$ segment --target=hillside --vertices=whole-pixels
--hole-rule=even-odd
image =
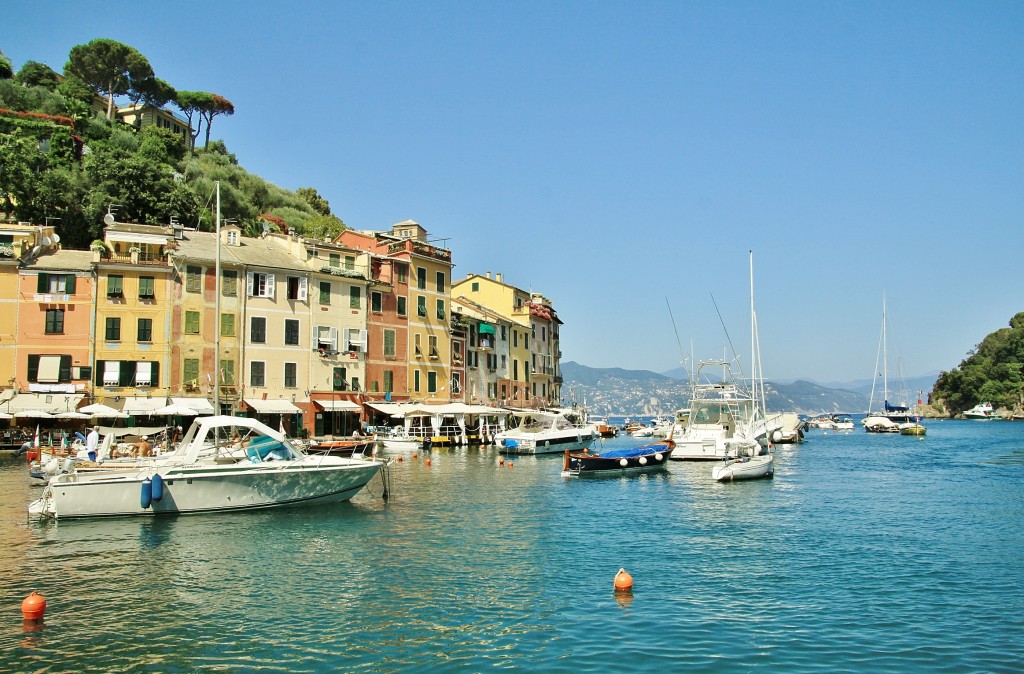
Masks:
[[[592,368],[570,361],[562,364],[563,383],[563,397],[580,401],[585,401],[591,412],[598,415],[650,415],[665,414],[688,405],[690,391],[687,381],[645,370],[627,370],[619,368]],[[807,381],[799,381],[788,384],[766,383],[767,408],[771,411],[785,411],[811,414],[822,412],[859,412],[867,409],[868,400],[865,395],[848,390],[827,388]]]

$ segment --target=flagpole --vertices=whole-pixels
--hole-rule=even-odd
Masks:
[[[219,415],[221,412],[219,400],[220,374],[220,326],[221,318],[220,314],[221,292],[221,254],[220,231],[220,183],[216,180],[216,211],[215,226],[216,238],[215,245],[216,249],[215,262],[215,314],[214,327],[215,331],[214,338],[215,351],[214,368],[215,379],[214,384],[214,413]]]

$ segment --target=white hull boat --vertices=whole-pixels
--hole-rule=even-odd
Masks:
[[[324,504],[348,500],[363,488],[386,464],[382,461],[303,453],[278,432],[254,419],[224,416],[198,418],[175,451],[169,454],[96,470],[73,470],[50,479],[41,498],[29,505],[29,514],[58,519],[123,516],[147,516],[235,511],[289,506]],[[238,439],[230,437],[238,431]]]
[[[983,402],[976,405],[972,408],[963,412],[963,419],[980,420],[992,420],[1001,418],[991,404],[986,402]]]
[[[717,481],[747,480],[773,477],[773,456],[769,454],[749,457],[734,458],[715,464],[712,469],[712,477]]]
[[[537,454],[574,452],[589,448],[600,436],[594,425],[576,426],[563,413],[537,410],[512,411],[512,416],[518,420],[517,426],[497,434],[495,438],[496,445],[505,453],[526,455]]]

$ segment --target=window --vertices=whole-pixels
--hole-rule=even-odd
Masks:
[[[340,267],[340,254],[335,253],[331,253],[329,256],[329,265],[335,267]]]
[[[72,381],[71,355],[42,355],[30,354],[27,358],[27,378],[30,383],[68,383]]]
[[[295,319],[285,319],[285,332],[284,343],[287,345],[299,345],[299,321]]]
[[[427,393],[437,393],[437,373],[433,371],[427,372]]]
[[[123,298],[123,275],[110,275],[107,279],[107,298]]]
[[[120,381],[120,361],[105,361],[102,371],[102,382],[104,386],[118,386]],[[96,370],[100,370],[98,366]]]
[[[414,373],[414,392],[420,392],[421,388],[420,379],[421,381],[421,373],[418,369]]]
[[[423,317],[427,316],[426,305],[426,300],[425,296],[417,296],[417,315]]]
[[[426,268],[422,267],[416,267],[417,274],[416,287],[419,289],[426,289],[427,283],[426,279],[427,273]]]
[[[422,356],[421,335],[418,333],[414,335],[414,354],[417,356]]]
[[[251,321],[250,338],[250,342],[255,343],[266,343],[266,317],[253,317]]]
[[[47,309],[45,315],[45,326],[44,328],[45,334],[64,334],[64,309]]]
[[[37,292],[44,294],[75,294],[75,280],[76,278],[74,274],[59,274],[39,273],[37,283]]]
[[[200,312],[196,311],[185,311],[185,320],[184,333],[187,334],[198,335],[200,331]]]
[[[366,330],[355,328],[349,328],[346,332],[346,350],[350,352],[366,351],[367,334]]]
[[[383,355],[386,357],[396,357],[396,331],[391,329],[385,329],[383,335]]]
[[[356,286],[352,286],[350,289],[350,308],[355,309],[361,308],[361,291],[360,287]]]
[[[461,363],[463,359],[462,354],[463,349],[462,346],[462,342],[458,341],[452,341],[452,355],[454,362]]]
[[[155,290],[154,288],[155,278],[151,276],[139,276],[139,299],[155,299]]]
[[[237,281],[238,275],[236,271],[230,270],[224,270],[222,273],[221,292],[223,296],[237,296]]]
[[[291,362],[286,362],[284,365],[284,388],[297,388],[297,363]]]
[[[471,285],[471,291],[474,292],[478,292],[479,290],[479,282],[472,282]]]
[[[428,335],[428,341],[429,355],[431,359],[439,359],[438,343],[438,339],[436,335]]]
[[[291,300],[305,301],[307,299],[308,285],[308,279],[304,277],[287,276],[286,278],[287,284],[287,297]]]
[[[394,374],[392,370],[384,370],[383,375],[383,390],[386,392],[393,392],[393,374]]]
[[[344,262],[344,269],[349,270],[355,270],[355,260],[354,256],[346,255]]]
[[[235,382],[235,364],[234,360],[220,360],[220,381],[221,385],[233,385]]]
[[[347,389],[346,369],[342,367],[333,368],[332,385],[333,391],[343,391]]]
[[[184,386],[189,388],[194,387],[198,387],[199,383],[199,359],[187,358],[183,360],[183,382]]]
[[[148,362],[136,362],[135,383],[136,386],[151,386],[153,381],[152,372],[153,372],[152,363]]]
[[[229,245],[237,245],[238,241],[238,232],[234,230],[229,230],[226,234],[226,243]]]
[[[360,387],[359,378],[357,377],[353,377],[351,383],[351,389],[354,391],[358,391]]]
[[[396,312],[398,316],[407,316],[407,298],[403,296],[398,296],[397,301]]]
[[[106,341],[120,341],[120,333],[121,319],[117,317],[107,317],[105,321],[105,337]]]
[[[151,342],[152,338],[153,320],[146,318],[139,318],[137,328],[137,342]]]
[[[436,274],[436,292],[443,293],[445,292],[445,284],[446,278],[444,272],[438,271]]]
[[[250,364],[250,376],[249,385],[256,387],[261,387],[265,386],[265,363],[261,361],[252,361]]]
[[[201,266],[188,265],[186,268],[186,292],[195,293],[201,292],[202,286],[202,276],[203,270]]]
[[[461,393],[461,377],[460,373],[452,373],[451,386],[451,394],[457,394]]]
[[[233,337],[236,335],[235,322],[235,314],[221,314],[220,331],[221,336],[228,336]]]
[[[274,298],[274,285],[275,283],[274,274],[247,272],[247,295],[251,297],[257,297]]]
[[[397,282],[401,284],[406,284],[408,277],[408,269],[406,265],[402,264],[395,264],[395,273]]]
[[[320,292],[319,303],[322,305],[331,305],[331,282],[321,281],[319,284]]]
[[[445,303],[443,299],[436,299],[436,314],[438,319],[443,319],[446,317],[445,308]]]
[[[372,291],[370,295],[370,303],[372,313],[382,313],[383,297],[382,293],[378,291]]]

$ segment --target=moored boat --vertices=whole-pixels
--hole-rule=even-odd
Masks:
[[[540,410],[516,410],[511,413],[512,418],[518,422],[515,427],[497,434],[495,440],[498,447],[509,454],[530,454],[559,453],[567,450],[578,451],[589,447],[599,437],[596,428],[591,425],[581,427],[576,425],[564,414],[560,412]]]
[[[617,476],[665,469],[674,443],[671,439],[631,448],[611,450],[600,453],[590,453],[587,449],[579,452],[565,450],[562,473],[562,477],[605,476]]]
[[[114,467],[105,464],[102,470],[73,470],[51,477],[41,498],[29,505],[29,514],[57,519],[122,516],[144,516],[249,510],[288,506],[324,504],[349,500],[387,465],[382,461],[307,454],[296,447],[282,434],[254,419],[228,416],[198,417],[174,451],[158,456],[142,458]]]
[[[963,412],[963,419],[980,420],[995,420],[1002,419],[990,402],[980,402],[970,409]]]

